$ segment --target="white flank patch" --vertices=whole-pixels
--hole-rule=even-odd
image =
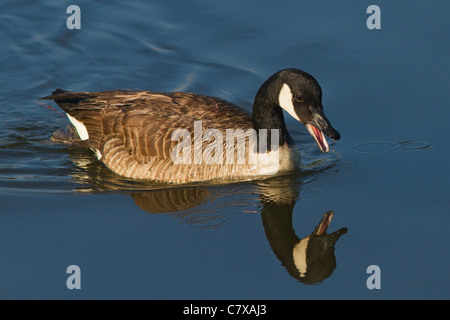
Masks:
[[[89,139],[89,135],[87,130],[85,126],[79,121],[67,113],[66,114],[71,123],[73,124],[76,129],[79,136],[81,140],[87,140]]]
[[[268,152],[264,151],[257,153],[258,161],[259,175],[274,175],[281,172],[292,170],[299,167],[301,163],[300,155],[296,146],[290,147],[284,146],[272,145],[272,151]],[[274,136],[276,136],[275,141],[278,141],[278,135],[275,135],[272,130],[272,140]],[[261,132],[260,134],[260,140],[261,138]]]
[[[280,91],[279,98],[279,105],[286,111],[295,119],[299,121],[301,121],[300,120],[297,114],[296,114],[292,100],[292,93],[290,87],[285,83]]]
[[[103,157],[102,156],[101,152],[97,149],[96,148],[95,153],[96,155],[98,160],[99,160]]]
[[[272,151],[263,154],[261,153],[257,153],[258,168],[258,175],[273,175],[277,174],[280,169],[280,156],[279,149]]]
[[[300,277],[305,277],[307,270],[306,252],[309,240],[309,236],[308,236],[295,245],[293,249],[293,257],[294,263],[299,272]]]

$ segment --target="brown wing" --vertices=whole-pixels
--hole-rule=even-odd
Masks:
[[[220,168],[211,166],[208,170],[201,166],[190,166],[174,165],[171,156],[172,149],[179,141],[171,141],[172,133],[177,129],[187,129],[192,135],[193,142],[194,121],[202,121],[202,134],[208,129],[220,129],[223,133],[227,129],[239,129],[246,130],[252,128],[251,116],[239,107],[218,98],[203,96],[190,93],[156,93],[144,91],[128,91],[120,90],[89,93],[85,92],[75,93],[58,90],[51,96],[45,98],[54,100],[63,110],[83,124],[86,128],[89,135],[88,146],[99,153],[103,162],[111,169],[117,173],[128,177],[150,179],[162,181],[181,181],[202,180],[201,176],[214,176]]]

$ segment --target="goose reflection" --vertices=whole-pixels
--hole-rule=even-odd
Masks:
[[[341,228],[331,233],[326,233],[334,215],[333,211],[326,212],[313,231],[304,232],[301,237],[297,236],[293,226],[293,210],[299,198],[302,178],[299,174],[245,183],[224,185],[172,187],[124,180],[99,166],[88,163],[77,163],[86,170],[78,171],[77,179],[83,182],[84,191],[107,190],[112,190],[129,193],[138,207],[147,213],[156,214],[167,214],[172,216],[185,226],[199,229],[205,231],[220,230],[221,226],[228,221],[233,214],[240,214],[244,212],[260,213],[265,233],[273,252],[292,277],[305,284],[313,284],[323,281],[331,275],[336,267],[335,246],[340,237],[347,232],[347,228]]]
[[[291,276],[306,284],[311,284],[323,281],[330,276],[336,267],[336,259],[334,253],[335,249],[335,245],[341,236],[347,232],[347,228],[342,228],[328,235],[326,231],[333,216],[333,211],[327,211],[313,232],[307,236],[301,239],[296,235],[292,225],[292,210],[285,210],[273,207],[263,209],[262,216],[265,231],[271,247],[276,256],[280,260]]]
[[[323,281],[330,276],[336,267],[335,249],[335,245],[341,236],[347,232],[347,228],[341,228],[330,234],[326,233],[334,214],[331,210],[325,213],[316,227],[310,234],[300,238],[295,233],[292,222],[293,220],[293,210],[299,196],[299,189],[298,184],[292,183],[281,183],[275,180],[271,183],[260,188],[261,192],[260,196],[262,205],[261,216],[266,236],[274,253],[291,276],[303,283],[307,284],[311,284]]]
[[[260,212],[266,236],[274,253],[291,276],[306,284],[311,284],[320,282],[329,277],[336,267],[335,245],[341,236],[347,232],[347,228],[341,228],[328,235],[327,231],[334,214],[331,210],[325,213],[320,221],[312,232],[303,238],[299,238],[293,229],[292,220],[293,211],[296,201],[295,192],[278,187],[270,189],[265,185],[260,196],[262,207]],[[212,200],[214,194],[205,188],[188,188],[190,189],[168,190],[131,194],[135,202],[141,209],[149,213],[182,212]],[[187,214],[179,214],[184,218],[184,223],[195,223],[203,227],[217,227],[222,221],[223,215],[206,212],[202,215],[197,212],[191,212]]]

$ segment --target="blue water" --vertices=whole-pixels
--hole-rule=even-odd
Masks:
[[[0,85],[0,298],[5,299],[438,299],[450,299],[449,250],[449,142],[447,138],[450,99],[448,1],[416,2],[405,1],[296,1],[124,1],[46,1],[3,0],[0,6],[0,58],[2,62]],[[69,123],[54,104],[37,100],[58,87],[73,91],[96,91],[110,89],[142,89],[156,91],[189,91],[223,98],[250,110],[257,89],[269,75],[285,67],[297,67],[310,73],[321,83],[326,114],[342,137],[327,155],[321,154],[306,129],[287,116],[287,126],[305,158],[301,174],[258,182],[227,185],[200,185],[170,189],[119,178],[104,167],[90,151],[50,142],[51,134]],[[335,211],[328,233],[347,227],[327,257],[316,266],[322,273],[308,280],[297,275],[291,255],[295,243],[311,234],[326,212]],[[368,30],[366,7],[376,3],[381,9],[381,30]],[[81,8],[81,29],[68,30],[66,8],[73,3]],[[81,270],[81,290],[68,290],[66,268],[76,264]],[[379,265],[381,289],[367,288],[368,266]]]

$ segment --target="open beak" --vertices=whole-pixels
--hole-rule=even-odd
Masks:
[[[322,112],[318,113],[314,114],[313,119],[305,124],[306,127],[310,133],[314,138],[321,151],[325,153],[329,152],[329,146],[327,141],[325,135],[335,140],[340,140],[340,133],[334,129],[329,121],[326,117]]]
[[[316,227],[312,234],[315,235],[323,235],[325,234],[332,219],[334,212],[330,210],[331,211],[326,212],[324,215],[322,219]]]
[[[331,221],[333,217],[334,212],[331,210],[327,212],[326,212],[323,217],[322,219],[316,227],[312,234],[314,235],[321,236],[326,235],[327,230]],[[347,228],[342,228],[328,235],[328,243],[332,245],[334,245],[337,241],[342,235],[347,233]]]

